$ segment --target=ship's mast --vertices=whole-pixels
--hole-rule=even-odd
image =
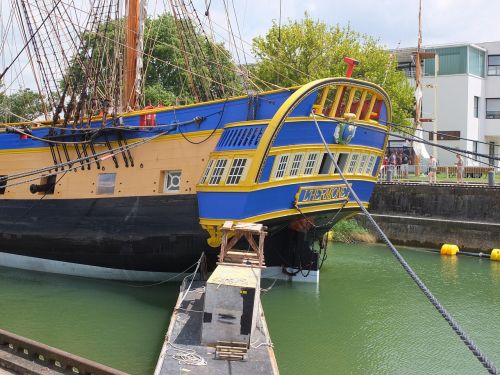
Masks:
[[[415,126],[420,128],[421,124],[421,102],[422,98],[421,77],[421,45],[422,41],[421,18],[421,0],[419,2],[418,30],[418,36],[417,49],[415,59],[415,65],[416,63],[415,72],[416,96],[415,119]]]
[[[139,103],[141,73],[142,69],[143,29],[145,14],[145,0],[126,0],[126,28],[125,33],[126,37],[125,46],[125,58],[122,103],[122,110],[125,111],[137,108]]]
[[[415,59],[415,97],[416,101],[415,108],[415,128],[417,129],[421,128],[421,102],[422,98],[421,77],[421,45],[422,41],[421,18],[421,0],[419,0],[418,30],[418,34],[417,49]],[[420,156],[416,154],[415,159],[415,175],[418,176],[420,175]]]

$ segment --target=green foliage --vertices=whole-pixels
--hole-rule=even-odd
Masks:
[[[142,105],[173,104],[176,97],[185,102],[192,102],[196,99],[191,90],[195,85],[199,101],[235,94],[232,90],[227,91],[219,83],[238,89],[239,84],[229,52],[221,45],[215,44],[200,33],[195,32],[188,20],[181,21],[184,34],[180,39],[173,15],[165,14],[159,17],[146,19],[144,34],[144,55],[143,92]],[[118,72],[115,51],[118,45],[124,46],[124,40],[115,43],[117,32],[123,25],[123,19],[101,24],[97,33],[83,33],[82,39],[87,47],[82,49],[81,55],[74,58],[66,75],[66,83],[70,84],[83,82],[86,76],[98,76],[99,91],[112,95],[113,90],[109,87]]]
[[[360,242],[375,242],[376,238],[354,218],[349,219],[344,219],[336,223],[332,228],[334,241],[347,243]]]
[[[150,85],[146,85],[144,90],[145,104],[148,105],[166,105],[164,106],[174,105],[176,102],[176,97],[173,92],[165,88],[159,83],[155,83]]]
[[[239,89],[239,85],[230,53],[220,44],[215,44],[204,35],[194,32],[193,25],[185,25],[190,21],[183,20],[183,28],[192,32],[184,32],[181,38],[176,27],[175,21],[172,15],[166,14],[154,19],[148,19],[145,26],[145,37],[146,41],[145,56],[145,102],[154,104],[153,88],[162,88],[164,93],[158,93],[159,97],[164,97],[165,91],[169,92],[174,96],[188,102],[194,101],[193,94],[190,90],[190,79],[194,82],[199,99],[219,98],[228,95],[233,95],[235,92],[227,87]],[[191,76],[187,70],[187,66],[192,71]]]
[[[22,89],[8,96],[4,95],[0,95],[0,116],[3,122],[19,122],[27,120],[32,121],[44,113],[44,104],[38,94],[28,89]]]
[[[383,87],[390,96],[393,107],[393,122],[408,125],[414,105],[413,91],[403,73],[396,70],[397,62],[373,37],[353,31],[350,26],[342,27],[340,25],[330,26],[320,21],[315,21],[306,13],[304,19],[299,21],[290,21],[279,28],[275,22],[265,37],[254,37],[252,49],[258,60],[254,67],[255,74],[262,80],[285,86],[291,86],[305,83],[314,79],[330,77],[345,76],[346,66],[342,59],[348,55],[361,63],[354,69],[353,78],[363,79],[377,84]]]

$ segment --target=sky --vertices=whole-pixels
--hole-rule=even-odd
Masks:
[[[350,24],[354,30],[368,34],[380,40],[381,44],[391,49],[415,46],[417,42],[418,26],[418,0],[281,0],[282,23],[302,18],[307,11],[313,19],[318,19],[332,25],[336,24],[345,25]],[[422,0],[422,32],[424,45],[469,42],[473,43],[491,41],[500,41],[500,0]],[[238,10],[242,34],[245,39],[250,40],[257,35],[264,35],[272,24],[272,20],[278,20],[280,12],[280,0],[233,0],[240,5]]]
[[[226,16],[224,3],[232,15],[236,12],[238,23],[232,22],[235,33],[238,27],[245,43],[241,44],[249,54],[251,40],[258,35],[264,36],[274,22],[278,22],[281,14],[281,23],[285,24],[291,20],[301,20],[306,12],[314,19],[322,21],[330,25],[350,26],[356,31],[368,34],[378,39],[381,45],[389,49],[393,49],[416,46],[418,29],[418,0],[267,0],[184,0],[188,3],[192,1],[199,11],[202,22],[205,22],[204,10],[210,2],[209,14],[215,25],[215,32],[219,39],[228,39]],[[468,42],[473,43],[492,41],[500,41],[500,0],[422,0],[422,19],[423,45],[447,44]],[[153,15],[162,12],[165,8],[169,8],[167,0],[148,0],[148,13]],[[72,3],[86,10],[91,0],[61,0],[67,3]],[[29,72],[22,72],[23,85],[33,88],[34,84]],[[11,1],[1,0],[0,9],[4,16],[8,14],[7,9]],[[9,63],[9,55],[4,53],[0,59],[2,67]],[[235,56],[236,49],[229,44],[229,48]],[[253,58],[247,55],[246,62],[252,62]],[[18,36],[18,47],[22,48],[22,42]],[[26,59],[21,57],[20,62],[26,65]],[[43,0],[48,3],[55,0]],[[11,38],[12,44],[17,38]],[[12,72],[12,78],[17,76]]]

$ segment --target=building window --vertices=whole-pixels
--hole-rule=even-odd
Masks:
[[[489,98],[491,99],[486,99],[486,118],[489,119],[500,119],[500,98]]]
[[[275,179],[280,179],[284,176],[289,158],[290,155],[289,154],[285,154],[280,156],[278,164],[275,175]]]
[[[105,194],[113,194],[114,192],[115,187],[116,173],[101,173],[98,177],[97,193],[98,195]]]
[[[180,189],[181,175],[181,171],[177,170],[178,171],[167,171],[165,172],[164,183],[164,187],[163,191],[166,192],[178,192]]]
[[[5,193],[7,182],[7,175],[0,175],[0,195],[6,194]]]
[[[479,117],[479,97],[475,96],[474,97],[474,117],[477,118]]]
[[[478,154],[477,156],[478,150],[478,141],[473,141],[473,151],[474,153],[473,158],[474,160],[478,160]]]
[[[500,55],[489,55],[488,58],[488,75],[496,76],[500,75]]]
[[[209,160],[209,162],[206,168],[200,181],[200,184],[204,184],[206,181],[211,170],[213,163],[213,159],[211,160]]]
[[[310,153],[307,158],[307,161],[304,170],[304,175],[310,175],[313,173],[316,162],[318,155],[318,153]]]
[[[293,155],[293,159],[291,167],[289,174],[290,177],[294,177],[298,175],[302,162],[304,155],[305,154],[300,153]]]
[[[216,185],[220,182],[225,169],[227,163],[227,159],[218,159],[215,166],[210,179],[209,184],[212,185]]]
[[[355,170],[359,155],[360,154],[352,154],[349,164],[348,171],[347,169],[347,174],[353,174]]]
[[[241,158],[237,158],[233,160],[233,161],[227,180],[226,179],[226,184],[232,185],[237,184],[239,183],[244,171],[247,160],[248,159]]]

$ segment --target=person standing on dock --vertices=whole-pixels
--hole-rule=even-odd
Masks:
[[[462,157],[460,154],[456,154],[457,160],[456,164],[455,162],[457,169],[457,183],[464,183],[464,162]]]
[[[436,175],[437,171],[437,160],[431,154],[429,162],[429,170],[428,175],[429,179],[429,183],[437,183]]]
[[[395,176],[397,160],[396,152],[394,150],[390,156],[389,161],[390,169],[393,177]]]

